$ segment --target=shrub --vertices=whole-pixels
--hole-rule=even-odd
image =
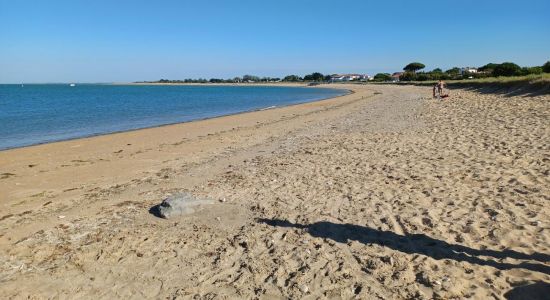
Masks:
[[[492,72],[498,64],[493,63],[489,63],[485,65],[479,68],[478,67],[478,71],[483,72],[492,73]]]
[[[543,72],[543,68],[538,66],[534,67],[525,67],[521,68],[521,75],[527,75],[536,74],[534,75],[542,74]]]
[[[306,81],[323,81],[324,77],[323,73],[315,72],[314,73],[307,75],[305,75],[303,79]]]
[[[550,61],[547,61],[542,67],[543,72],[548,73],[550,73]]]
[[[521,67],[514,63],[508,62],[506,62],[496,66],[492,72],[493,76],[517,76],[521,74]]]
[[[379,73],[374,76],[373,80],[378,82],[389,81],[392,79],[391,75],[387,73]]]
[[[400,76],[400,80],[403,81],[412,81],[416,80],[416,74],[412,72],[405,72]]]
[[[283,78],[283,81],[294,82],[301,81],[302,79],[302,78],[296,75],[288,75]]]
[[[416,80],[421,81],[426,81],[432,79],[432,78],[431,74],[425,73],[418,73],[416,77]]]

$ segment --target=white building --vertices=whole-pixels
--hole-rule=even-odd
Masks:
[[[403,73],[405,72],[394,72],[391,76],[392,79],[390,80],[393,82],[399,82],[400,80],[401,75],[405,74]]]
[[[460,68],[460,74],[462,75],[466,73],[467,74],[471,74],[478,73],[478,69],[477,68],[469,67],[462,67],[464,68]]]
[[[370,77],[366,74],[335,74],[331,75],[331,81],[345,81],[364,80],[369,80]]]

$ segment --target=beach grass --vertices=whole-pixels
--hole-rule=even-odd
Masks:
[[[504,86],[527,85],[546,85],[550,84],[550,73],[545,73],[541,74],[534,74],[522,76],[498,77],[491,77],[472,79],[455,80],[451,80],[445,81],[449,86],[454,86],[459,87],[464,86],[487,85],[500,85]],[[423,86],[429,86],[433,85],[438,81],[434,80],[429,81],[421,81],[399,82],[399,84],[409,84]]]
[[[544,74],[504,77],[491,77],[474,79],[454,80],[445,81],[446,85],[451,89],[456,88],[468,89],[486,93],[490,93],[516,95],[530,95],[532,96],[546,94],[550,94],[550,74],[544,72]],[[433,80],[431,81],[421,81],[399,82],[395,84],[401,85],[434,86],[438,81]]]

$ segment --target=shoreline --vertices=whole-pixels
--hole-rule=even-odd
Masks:
[[[319,100],[282,106],[271,109],[256,110],[192,121],[161,125],[152,127],[66,140],[8,149],[0,151],[0,175],[7,176],[4,180],[0,180],[0,209],[3,202],[9,199],[14,191],[21,190],[19,186],[6,186],[13,178],[17,178],[21,174],[35,174],[37,169],[44,164],[44,156],[46,154],[50,167],[70,165],[65,161],[86,161],[82,157],[92,156],[102,162],[108,159],[119,150],[139,152],[145,152],[145,149],[156,147],[161,144],[182,143],[181,137],[188,138],[197,138],[223,132],[232,131],[245,125],[250,126],[277,119],[286,114],[314,111],[328,107],[338,106],[341,102],[346,103],[355,97],[357,92],[353,87],[347,87],[348,93],[340,96]],[[32,192],[28,192],[22,195],[32,196]],[[365,91],[360,91],[363,98]],[[17,174],[15,176],[6,174]]]
[[[59,139],[20,146],[3,148],[0,148],[0,152],[26,148],[54,143],[85,139],[108,135],[135,131],[162,127],[201,121],[223,117],[266,110],[270,109],[274,109],[309,103],[337,98],[352,94],[354,93],[352,89],[325,87],[316,86],[312,88],[322,88],[337,90],[342,90],[343,94],[333,97],[324,98],[308,101],[284,105],[277,105],[264,108],[246,110],[234,113],[225,114],[208,117],[193,119],[187,121],[175,122],[132,129],[85,135],[73,138]],[[138,84],[128,83],[126,84],[105,84],[108,85],[152,85],[150,86],[159,85],[176,85],[199,86],[205,86],[200,84]],[[222,84],[208,84],[212,86],[218,85],[221,86],[225,85],[230,86],[263,86],[261,85],[244,85]],[[275,86],[302,88],[311,88],[307,86],[281,85],[277,85]],[[270,86],[269,84],[264,86]]]
[[[185,82],[179,83],[172,83],[150,82],[129,82],[125,83],[110,83],[113,85],[149,85],[153,86],[157,85],[162,86],[166,85],[169,86],[171,85],[176,86],[274,86],[295,87],[310,87],[307,83],[299,82],[294,83],[290,82],[255,83],[183,83]]]

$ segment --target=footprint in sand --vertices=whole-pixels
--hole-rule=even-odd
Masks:
[[[10,173],[1,173],[0,175],[0,179],[7,179],[13,176],[16,176],[16,174]]]

